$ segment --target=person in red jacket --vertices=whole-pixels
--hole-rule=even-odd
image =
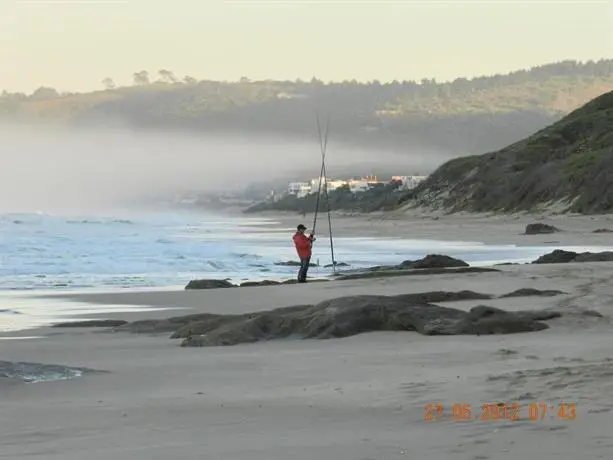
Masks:
[[[306,283],[306,279],[312,253],[312,245],[315,240],[314,236],[312,233],[308,236],[305,235],[306,227],[300,223],[297,228],[297,232],[294,234],[293,239],[297,253],[300,259],[300,267],[298,273],[298,283]]]

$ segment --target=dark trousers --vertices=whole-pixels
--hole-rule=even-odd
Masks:
[[[297,278],[299,283],[303,283],[306,282],[308,267],[309,269],[310,261],[311,257],[307,257],[305,258],[301,258],[301,261],[300,259],[301,264],[298,273],[298,278]]]

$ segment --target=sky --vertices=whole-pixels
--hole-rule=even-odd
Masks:
[[[144,70],[155,73],[160,69],[169,69],[179,77],[189,75],[198,79],[235,80],[244,77],[255,79],[310,79],[314,76],[325,81],[352,79],[363,81],[419,80],[424,77],[442,80],[500,73],[566,59],[588,60],[613,57],[613,1],[453,1],[379,0],[375,1],[291,0],[0,0],[0,90],[30,92],[40,86],[50,86],[62,91],[86,91],[103,88],[101,80],[108,76],[120,85],[131,85],[133,72]]]

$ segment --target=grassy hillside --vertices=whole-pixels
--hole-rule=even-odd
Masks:
[[[613,89],[613,60],[582,63],[567,61],[501,75],[468,79],[460,78],[446,84],[426,79],[419,82],[406,81],[383,84],[379,82],[360,83],[353,81],[326,84],[314,78],[311,82],[293,81],[250,81],[246,79],[236,82],[199,81],[189,77],[180,82],[169,71],[161,70],[159,81],[152,82],[146,71],[134,73],[135,86],[115,88],[110,79],[105,79],[106,90],[84,94],[61,95],[51,88],[40,88],[31,95],[4,93],[0,98],[0,116],[10,119],[49,120],[78,125],[109,123],[115,125],[119,122],[131,127],[193,130],[198,132],[234,130],[259,133],[271,133],[313,139],[315,110],[332,115],[333,139],[363,145],[408,150],[423,146],[457,154],[478,153],[502,147],[552,123],[590,99]]]
[[[454,159],[444,164],[417,188],[401,198],[405,205],[418,205],[443,208],[453,211],[507,211],[530,210],[558,202],[566,203],[568,211],[583,213],[604,213],[613,211],[613,92],[609,92],[591,101],[550,126],[525,139],[496,152]]]

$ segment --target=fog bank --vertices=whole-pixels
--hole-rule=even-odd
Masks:
[[[243,189],[250,183],[286,178],[300,180],[318,176],[321,160],[316,128],[312,143],[277,137],[253,137],[238,133],[229,135],[195,135],[130,131],[119,129],[84,129],[15,125],[0,125],[0,138],[2,165],[0,172],[0,212],[74,212],[85,213],[133,206],[136,201],[156,196],[169,196],[177,193]],[[429,171],[448,158],[447,154],[418,149],[404,153],[365,150],[335,143],[331,132],[328,145],[327,168],[329,177],[346,177],[357,172],[364,174],[391,169],[401,174]]]

